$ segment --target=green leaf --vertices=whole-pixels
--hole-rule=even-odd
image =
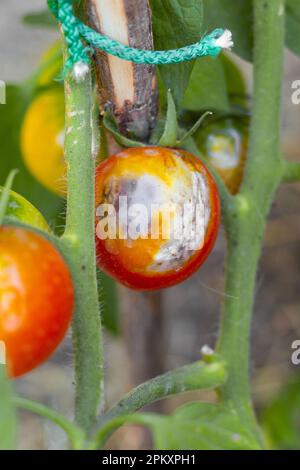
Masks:
[[[1,161],[0,170],[0,185],[3,185],[9,172],[16,168],[19,172],[14,184],[14,190],[30,201],[36,207],[41,211],[48,221],[54,220],[62,208],[62,200],[48,191],[35,180],[28,171],[23,162],[21,154],[19,142],[21,125],[23,120],[24,114],[32,96],[28,93],[27,89],[12,85],[8,85],[6,89],[7,96],[6,101],[6,105],[0,105],[0,140],[1,144],[0,157]]]
[[[247,99],[248,99],[247,92],[247,87],[245,78],[243,75],[241,70],[236,63],[233,58],[229,54],[223,53],[220,56],[220,60],[222,64],[226,80],[227,92],[228,97],[230,104],[246,108],[248,106]]]
[[[253,52],[253,9],[252,0],[207,0],[203,2],[204,8],[203,32],[209,32],[216,28],[220,28],[229,29],[233,35],[234,45],[233,52],[245,59],[252,62]]]
[[[261,421],[262,426],[272,447],[284,450],[300,450],[300,378],[298,375],[293,382],[285,386],[280,392],[266,407],[262,412]]]
[[[186,141],[190,141],[190,140],[194,135],[203,123],[203,121],[209,116],[213,114],[209,111],[208,111],[203,114],[200,117],[190,129],[186,131],[181,130],[181,134],[180,138],[177,142],[177,146],[181,148],[185,143]]]
[[[300,35],[300,5],[299,0],[287,0],[286,5],[286,41],[287,45],[295,54],[300,55],[300,43],[299,39]]]
[[[54,17],[49,10],[42,10],[42,11],[30,13],[23,16],[22,19],[23,23],[30,26],[37,27],[46,28],[57,29],[57,23]]]
[[[242,421],[239,416],[238,412],[229,406],[206,403],[191,403],[176,410],[174,414],[166,417],[158,415],[148,414],[141,415],[138,419],[145,424],[150,427],[154,438],[155,448],[159,450],[165,449],[172,450],[248,450],[261,449],[256,440],[245,428]]]
[[[202,0],[150,0],[150,6],[152,11],[153,25],[154,42],[156,50],[163,50],[174,49],[195,43],[201,38],[201,30],[203,14]],[[177,107],[180,105],[185,90],[193,67],[193,62],[186,62],[179,64],[164,65],[160,67],[160,72],[167,89],[170,89]]]
[[[114,335],[118,335],[120,332],[119,309],[118,293],[117,289],[117,285],[115,281],[104,273],[98,270],[97,275],[99,283],[99,299],[101,306],[101,312],[103,325],[108,331]]]
[[[122,146],[129,147],[144,147],[145,145],[144,143],[128,138],[121,134],[118,128],[116,121],[114,117],[110,112],[106,111],[103,118],[103,124],[106,129],[113,135],[117,143]]]
[[[165,123],[164,132],[159,140],[158,145],[171,147],[176,145],[178,132],[178,126],[176,108],[172,95],[171,91],[168,89],[167,100],[168,103],[167,108],[167,113]]]
[[[14,448],[16,432],[16,419],[14,407],[11,400],[12,392],[10,384],[7,378],[6,371],[6,366],[1,363],[1,353],[4,353],[1,349],[1,341],[0,343],[0,450],[9,450]]]
[[[185,93],[182,105],[187,110],[197,112],[205,110],[229,111],[230,107],[227,88],[225,72],[221,60],[218,58],[208,58],[201,58],[196,60],[187,89]]]

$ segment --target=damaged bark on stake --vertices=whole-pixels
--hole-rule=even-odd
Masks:
[[[123,134],[129,134],[134,133],[137,138],[147,140],[156,120],[158,97],[155,69],[151,66],[134,64],[106,54],[98,50],[95,55],[95,64],[98,92],[100,99],[100,113],[108,104],[115,117]],[[165,371],[164,360],[163,315],[162,296],[161,292],[146,293],[134,292],[123,287],[119,289],[121,307],[124,320],[123,328],[131,365],[131,379],[134,386]],[[150,7],[147,0],[109,0],[86,0],[86,15],[90,26],[104,34],[125,44],[142,49],[153,49],[153,42]],[[161,402],[152,406],[158,411],[162,407]]]
[[[154,67],[147,65],[138,65],[106,54],[101,51],[97,50],[95,54],[95,67],[98,85],[98,90],[100,105],[100,112],[103,113],[105,107],[109,106],[117,121],[121,132],[125,135],[133,135],[138,139],[146,141],[152,128],[154,127],[157,113],[157,101],[158,101],[156,80]],[[86,0],[87,12],[87,21],[92,28],[124,44],[141,49],[153,49],[153,40],[151,24],[151,15],[148,0],[109,0]]]

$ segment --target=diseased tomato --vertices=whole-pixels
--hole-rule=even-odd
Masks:
[[[11,377],[16,377],[32,370],[46,360],[54,351],[65,335],[71,320],[74,300],[73,285],[69,271],[62,257],[48,241],[32,231],[10,226],[1,226],[0,231],[0,341],[4,342],[6,350],[8,370]]]
[[[62,86],[56,86],[40,94],[31,104],[26,112],[21,132],[21,148],[23,157],[27,167],[39,182],[53,192],[64,197],[66,193],[66,166],[64,156],[64,92]]]
[[[249,118],[227,118],[214,121],[199,130],[195,137],[197,145],[205,158],[212,164],[223,180],[229,191],[233,194],[237,193],[242,181],[245,162],[248,149],[248,142]]]
[[[108,274],[128,287],[141,290],[160,289],[179,283],[195,272],[208,256],[214,244],[218,230],[220,214],[218,191],[215,182],[205,166],[200,160],[190,153],[180,150],[155,147],[145,147],[127,149],[110,157],[99,165],[96,172],[96,233],[97,259],[99,267]]]
[[[9,199],[5,215],[11,219],[14,219],[20,222],[22,222],[44,231],[49,232],[49,227],[46,221],[42,215],[29,201],[19,194],[11,190],[9,194]],[[3,191],[3,189],[0,185],[0,198]]]

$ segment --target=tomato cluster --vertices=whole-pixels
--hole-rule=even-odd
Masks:
[[[123,150],[107,159],[98,166],[96,173],[96,225],[95,229],[97,262],[100,269],[127,287],[139,290],[149,290],[170,287],[188,278],[203,264],[214,246],[220,221],[220,207],[217,187],[209,171],[199,158],[183,150],[150,146]],[[71,320],[74,300],[73,286],[68,269],[60,255],[48,241],[35,233],[18,228],[0,226],[0,338],[6,345],[10,375],[15,377],[29,371],[41,363],[53,352],[64,336]],[[37,179],[49,189],[61,195],[65,192],[64,175],[66,170],[63,152],[64,124],[63,91],[61,87],[53,87],[37,96],[27,111],[22,128],[21,145],[25,162]],[[195,137],[196,144],[203,155],[217,171],[232,194],[238,192],[242,179],[248,143],[248,119],[224,118],[212,122],[198,131]],[[43,230],[48,230],[46,222],[29,203],[15,193],[11,193],[12,204],[8,206],[8,215],[22,221],[29,217],[31,224]]]

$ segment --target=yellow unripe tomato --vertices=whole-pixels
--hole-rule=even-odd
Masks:
[[[66,192],[66,166],[64,156],[64,102],[63,89],[60,85],[40,94],[31,104],[26,112],[21,132],[21,148],[24,160],[29,170],[36,178],[43,185],[53,192],[59,195],[64,196]]]
[[[195,138],[198,147],[202,154],[211,164],[216,170],[223,180],[229,191],[233,194],[237,194],[242,181],[245,162],[248,149],[248,134],[249,122],[248,118],[225,118],[212,122],[198,131]]]

